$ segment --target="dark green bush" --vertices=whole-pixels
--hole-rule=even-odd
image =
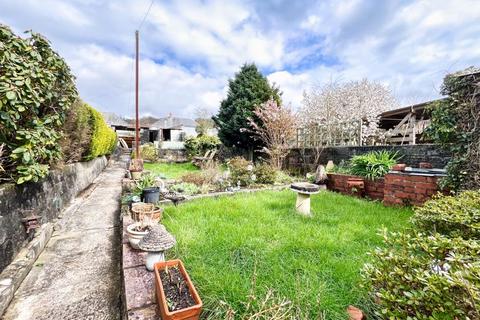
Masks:
[[[184,143],[185,148],[188,156],[190,157],[199,156],[204,156],[207,151],[217,149],[221,143],[218,137],[205,135],[199,135],[201,136],[187,138]]]
[[[267,163],[262,163],[256,165],[253,172],[254,172],[256,178],[255,182],[262,184],[274,184],[276,180],[277,173],[275,168],[269,164]]]
[[[21,38],[12,33],[8,27],[0,25],[0,144],[5,144],[5,160],[3,164],[5,171],[0,173],[0,177],[6,179],[14,179],[18,184],[30,181],[37,181],[48,173],[50,164],[61,159],[61,151],[59,141],[61,137],[61,130],[68,109],[77,98],[77,92],[72,74],[67,64],[57,53],[53,51],[48,40],[36,33],[31,33],[29,38]]]
[[[244,158],[239,156],[240,157],[235,157],[229,160],[227,164],[230,171],[231,176],[230,177],[232,181],[233,185],[235,185],[239,182],[241,186],[248,186],[253,182],[252,178],[253,170],[253,165],[248,161]]]
[[[60,143],[64,162],[69,163],[82,161],[89,151],[92,137],[92,129],[90,125],[90,110],[88,109],[88,105],[79,99],[78,98],[68,111],[66,119],[62,129],[63,133]]]
[[[398,158],[398,153],[389,151],[384,150],[380,151],[374,151],[363,155],[359,155],[352,157],[351,162],[350,170],[352,174],[362,176],[366,178],[371,180],[385,176],[389,171],[396,163]]]
[[[117,140],[116,134],[113,129],[110,128],[105,121],[101,113],[90,106],[87,106],[90,112],[90,123],[92,130],[92,137],[88,154],[85,158],[85,160],[90,160],[95,158],[99,156],[111,154],[114,150],[116,146]]]
[[[415,225],[427,231],[438,232],[447,236],[460,237],[467,239],[475,239],[480,240],[480,191],[465,191],[456,196],[450,196],[440,195],[433,199],[427,202],[421,207],[415,208],[415,214],[412,219]]]
[[[385,233],[384,236],[386,248],[378,248],[371,254],[373,258],[370,264],[365,265],[363,272],[364,285],[371,293],[372,300],[376,302],[377,309],[375,313],[383,319],[480,319],[480,260],[480,245],[478,241],[455,238],[448,238],[439,234],[429,235],[425,234]]]

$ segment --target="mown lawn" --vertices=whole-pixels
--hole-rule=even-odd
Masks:
[[[363,306],[365,292],[359,287],[361,266],[369,259],[366,253],[382,243],[377,231],[384,226],[394,231],[406,227],[412,213],[410,209],[387,208],[379,203],[362,200],[325,191],[312,197],[313,218],[302,217],[293,211],[295,194],[289,190],[279,191],[268,191],[252,194],[239,194],[233,197],[202,199],[166,208],[163,222],[171,233],[175,235],[178,243],[176,249],[170,252],[170,257],[182,258],[205,304],[203,318],[226,319],[235,315],[235,319],[245,318],[262,309],[260,302],[271,289],[278,301],[285,299],[291,301],[291,315],[297,319],[346,319],[345,309],[350,304]],[[250,294],[257,298],[248,305]]]
[[[162,176],[168,179],[174,179],[178,178],[187,173],[192,172],[199,171],[199,168],[195,166],[189,162],[183,163],[145,163],[144,166],[145,169]]]

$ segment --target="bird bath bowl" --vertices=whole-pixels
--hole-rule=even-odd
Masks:
[[[320,189],[318,185],[310,183],[304,182],[296,183],[291,184],[290,189],[297,193],[296,206],[296,210],[301,214],[307,216],[311,216],[310,203],[310,195],[318,193]]]

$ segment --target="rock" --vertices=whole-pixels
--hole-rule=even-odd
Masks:
[[[335,166],[332,160],[330,160],[327,162],[326,169],[328,171],[329,171],[333,170]]]
[[[325,168],[323,165],[319,165],[317,168],[315,175],[315,181],[314,179],[315,184],[317,184],[321,185],[325,184],[328,178]]]
[[[350,320],[361,320],[366,319],[366,317],[362,311],[362,310],[350,305],[347,309],[347,311]]]

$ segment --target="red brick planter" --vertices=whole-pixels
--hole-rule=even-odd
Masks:
[[[383,200],[384,195],[383,191],[384,187],[384,179],[369,180],[359,176],[333,173],[329,173],[327,187],[329,190],[339,192],[343,194],[351,195],[352,193],[351,187],[349,187],[348,181],[356,180],[361,181],[359,179],[363,180],[363,195],[371,199],[379,200]]]

